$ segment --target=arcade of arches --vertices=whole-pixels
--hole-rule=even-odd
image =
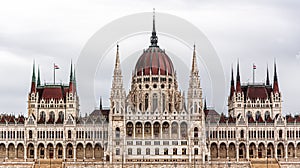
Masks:
[[[96,160],[101,161],[103,160],[104,152],[102,145],[98,143],[94,145],[90,143],[85,144],[79,143],[76,145],[69,143],[64,147],[60,142],[54,146],[51,142],[46,145],[45,146],[42,142],[35,146],[33,143],[29,143],[25,148],[24,144],[20,143],[16,145],[12,143],[8,144],[7,147],[4,143],[0,143],[0,159],[7,159],[12,160],[16,159],[20,160],[27,159],[27,160],[34,159],[70,159],[85,160],[83,159],[90,160]],[[76,155],[75,157],[74,152]]]
[[[216,142],[211,142],[209,147],[211,156],[211,160],[227,159],[246,160],[253,158],[276,158],[278,159],[285,158],[289,159],[294,158],[300,158],[300,144],[299,142],[296,146],[295,144],[291,142],[286,145],[285,145],[281,142],[277,143],[277,145],[275,145],[271,142],[266,145],[267,144],[263,142],[257,143],[251,142],[247,147],[247,143],[242,142],[238,144],[236,144],[232,142],[228,144],[224,142],[220,142],[218,145]]]

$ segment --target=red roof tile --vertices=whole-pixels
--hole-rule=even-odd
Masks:
[[[44,88],[42,96],[43,99],[52,99],[50,98],[57,99],[63,99],[63,96],[62,89],[57,87],[47,87],[45,88]]]

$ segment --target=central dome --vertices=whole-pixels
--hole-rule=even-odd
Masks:
[[[140,76],[143,75],[168,75],[172,76],[174,73],[173,63],[172,62],[170,58],[166,55],[165,51],[164,51],[157,46],[151,46],[146,50],[145,50],[138,60],[136,64],[135,69],[136,75]]]
[[[138,60],[135,67],[135,71],[137,76],[146,75],[170,75],[170,76],[174,75],[174,71],[173,64],[171,60],[166,54],[164,50],[160,49],[158,45],[157,46],[158,39],[156,34],[155,25],[155,15],[153,15],[153,26],[152,35],[150,39],[151,44],[147,50],[145,50]]]

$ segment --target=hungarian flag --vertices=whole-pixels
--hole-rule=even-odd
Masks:
[[[54,64],[54,69],[59,69],[58,65]]]
[[[256,65],[254,63],[253,65],[253,69],[256,69]]]

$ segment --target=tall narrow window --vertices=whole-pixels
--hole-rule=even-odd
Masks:
[[[116,138],[120,138],[120,128],[118,126],[115,131],[116,131],[115,134]]]
[[[162,111],[166,110],[165,109],[166,103],[166,99],[165,101],[166,97],[165,99],[165,94],[162,94]]]
[[[152,106],[153,109],[151,110],[155,111],[157,108],[158,101],[157,98],[158,100],[157,95],[156,93],[154,94],[153,95],[153,108]]]
[[[149,102],[149,96],[147,92],[145,95],[145,112],[148,108]]]

